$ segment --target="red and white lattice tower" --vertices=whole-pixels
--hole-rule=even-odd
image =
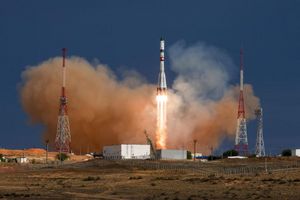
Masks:
[[[70,131],[69,120],[68,116],[67,107],[66,87],[66,69],[65,62],[66,52],[66,48],[63,48],[62,51],[63,56],[62,65],[63,70],[62,71],[63,80],[62,81],[62,88],[61,93],[58,119],[57,126],[57,130],[55,142],[56,147],[57,151],[62,152],[70,152],[71,135]]]
[[[235,150],[239,152],[239,155],[248,155],[248,147],[247,130],[245,114],[244,101],[244,93],[243,95],[244,89],[244,83],[243,70],[244,66],[243,61],[243,51],[241,48],[240,53],[240,89],[239,102],[238,109],[237,124],[235,142]]]

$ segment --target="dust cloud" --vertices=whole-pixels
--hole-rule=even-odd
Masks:
[[[155,139],[156,119],[156,85],[147,83],[143,77],[136,72],[125,73],[125,78],[120,81],[107,65],[99,64],[93,64],[80,57],[69,57],[66,61],[67,78],[66,83],[66,94],[68,98],[68,112],[72,139],[71,148],[74,152],[100,151],[103,145],[108,145],[122,143],[145,143],[146,139],[143,131],[147,130],[151,138]],[[200,43],[187,47],[182,41],[170,47],[168,52],[171,63],[171,68],[177,75],[174,80],[172,86],[168,91],[167,125],[168,129],[167,148],[191,148],[193,139],[198,139],[198,149],[206,153],[211,146],[217,148],[225,137],[234,138],[236,123],[238,96],[238,85],[230,85],[229,81],[234,71],[234,65],[226,53],[216,48]],[[22,81],[20,91],[21,103],[32,124],[42,124],[44,128],[44,140],[49,139],[53,149],[56,132],[57,119],[62,78],[61,70],[62,57],[55,57],[47,60],[35,66],[28,66],[22,74]],[[247,119],[252,119],[254,110],[259,104],[259,100],[254,94],[251,85],[245,84],[245,103]]]

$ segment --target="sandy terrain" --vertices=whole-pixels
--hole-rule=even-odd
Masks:
[[[70,164],[58,165],[33,165],[1,164],[0,171],[1,175],[0,184],[0,198],[5,199],[150,199],[163,199],[167,200],[184,199],[300,199],[300,165],[297,165],[299,160],[287,159],[270,159],[267,164],[269,169],[267,173],[259,167],[265,166],[264,160],[246,160],[240,161],[226,160],[215,162],[200,163],[184,162],[127,161],[108,161],[95,159],[89,161]]]
[[[43,149],[36,148],[32,148],[30,149],[18,150],[4,149],[0,149],[0,154],[1,154],[8,158],[13,158],[22,157],[24,156],[28,158],[30,163],[31,162],[34,160],[35,163],[45,163],[46,161],[46,151]],[[82,155],[73,155],[69,154],[70,158],[69,161],[84,161],[90,159],[92,158],[90,156]],[[48,152],[48,160],[49,162],[57,160],[56,159],[57,152]]]

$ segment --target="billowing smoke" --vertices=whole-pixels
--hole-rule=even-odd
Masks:
[[[125,73],[123,80],[118,80],[109,67],[101,64],[92,64],[80,57],[71,57],[66,60],[67,72],[67,87],[68,106],[72,139],[71,147],[73,151],[99,151],[105,145],[124,143],[145,143],[144,129],[146,129],[152,138],[155,139],[156,117],[156,107],[155,102],[156,86],[148,83],[136,72]],[[215,48],[199,44],[189,47],[185,47],[184,43],[178,43],[169,48],[169,55],[171,62],[172,70],[178,74],[173,83],[173,87],[168,93],[168,135],[167,142],[168,148],[191,148],[193,139],[197,139],[201,151],[207,151],[210,146],[217,147],[225,136],[233,138],[235,132],[237,109],[238,87],[229,85],[230,76],[233,66],[231,59],[223,52]],[[21,99],[23,107],[33,123],[39,123],[44,125],[45,129],[44,139],[49,139],[53,148],[55,139],[61,82],[61,71],[62,59],[58,57],[48,60],[36,66],[29,67],[22,73]],[[258,98],[254,96],[253,91],[250,85],[245,85],[246,114],[252,119],[254,110],[259,104]]]
[[[122,142],[133,142],[138,143],[145,142],[144,129],[148,129],[152,133],[155,129],[155,104],[154,100],[155,90],[155,86],[143,83],[137,74],[131,72],[128,77],[121,81],[117,81],[115,75],[111,72],[107,66],[99,64],[93,65],[81,58],[76,57],[72,57],[66,60],[67,79],[66,83],[68,102],[68,110],[72,140],[71,149],[77,152],[82,151],[82,152],[99,150],[103,145],[116,144]],[[49,139],[53,144],[55,138],[59,101],[62,79],[61,70],[62,58],[54,58],[46,61],[37,66],[29,67],[22,75],[24,84],[21,90],[22,103],[25,110],[34,122],[45,124],[45,138]]]
[[[198,141],[198,149],[202,152],[209,152],[212,146],[214,148],[218,147],[223,138],[227,137],[234,138],[236,130],[237,111],[239,87],[229,85],[230,76],[235,67],[231,59],[222,51],[214,47],[207,46],[201,42],[193,46],[187,47],[184,42],[179,42],[170,47],[169,54],[172,68],[178,75],[172,86],[173,90],[169,95],[169,102],[168,129],[169,135],[168,146],[174,146],[175,148],[184,147],[192,148],[194,138]],[[244,89],[245,101],[245,108],[248,120],[254,117],[254,110],[259,104],[259,99],[254,96],[251,85],[246,84]]]

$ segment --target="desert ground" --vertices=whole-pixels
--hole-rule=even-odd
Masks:
[[[153,161],[149,160],[143,161],[111,161],[99,159],[94,159],[86,161],[44,164],[29,164],[1,163],[0,168],[1,179],[0,180],[0,198],[3,199],[143,199],[147,200],[156,199],[172,200],[179,199],[279,199],[300,199],[300,160],[296,158],[273,158],[261,159],[253,158],[251,159],[237,160],[227,159],[205,162],[181,161]]]

